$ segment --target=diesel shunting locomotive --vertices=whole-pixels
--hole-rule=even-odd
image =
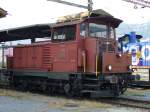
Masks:
[[[95,10],[90,13],[86,12],[68,16],[61,17],[57,22],[49,25],[50,41],[39,42],[35,42],[29,45],[18,45],[13,48],[13,56],[7,56],[7,68],[4,72],[5,76],[9,77],[10,85],[24,89],[38,89],[43,91],[47,91],[52,94],[56,92],[60,93],[64,93],[71,96],[78,96],[87,95],[95,97],[113,97],[118,96],[124,92],[127,88],[129,77],[132,71],[131,64],[131,56],[127,54],[123,54],[118,52],[117,48],[116,35],[115,30],[122,21],[114,17],[102,10]]]

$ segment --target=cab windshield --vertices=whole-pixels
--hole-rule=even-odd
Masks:
[[[92,37],[104,37],[104,39],[107,35],[107,27],[108,26],[94,23],[89,23],[89,36]]]
[[[94,37],[109,38],[114,38],[114,28],[107,25],[95,23],[91,23],[87,24],[88,23],[82,23],[80,27],[80,35],[83,36]]]

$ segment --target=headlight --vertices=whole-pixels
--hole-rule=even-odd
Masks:
[[[129,65],[128,68],[130,70],[132,70],[132,65]]]
[[[119,58],[123,57],[122,56],[122,54],[121,53],[117,53],[116,57],[117,56]]]
[[[107,68],[108,71],[111,71],[112,69],[112,65],[108,65]]]

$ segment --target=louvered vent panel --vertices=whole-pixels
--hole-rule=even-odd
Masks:
[[[43,48],[43,67],[49,71],[53,70],[52,69],[52,65],[51,54],[51,47],[49,45],[45,45]]]

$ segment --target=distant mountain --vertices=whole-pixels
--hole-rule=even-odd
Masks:
[[[148,23],[138,24],[128,24],[124,23],[120,24],[120,25],[117,29],[117,37],[120,37],[124,35],[124,34],[128,34],[132,31],[133,31],[137,32],[135,33],[141,35],[145,38],[150,38],[150,22],[146,22]]]

